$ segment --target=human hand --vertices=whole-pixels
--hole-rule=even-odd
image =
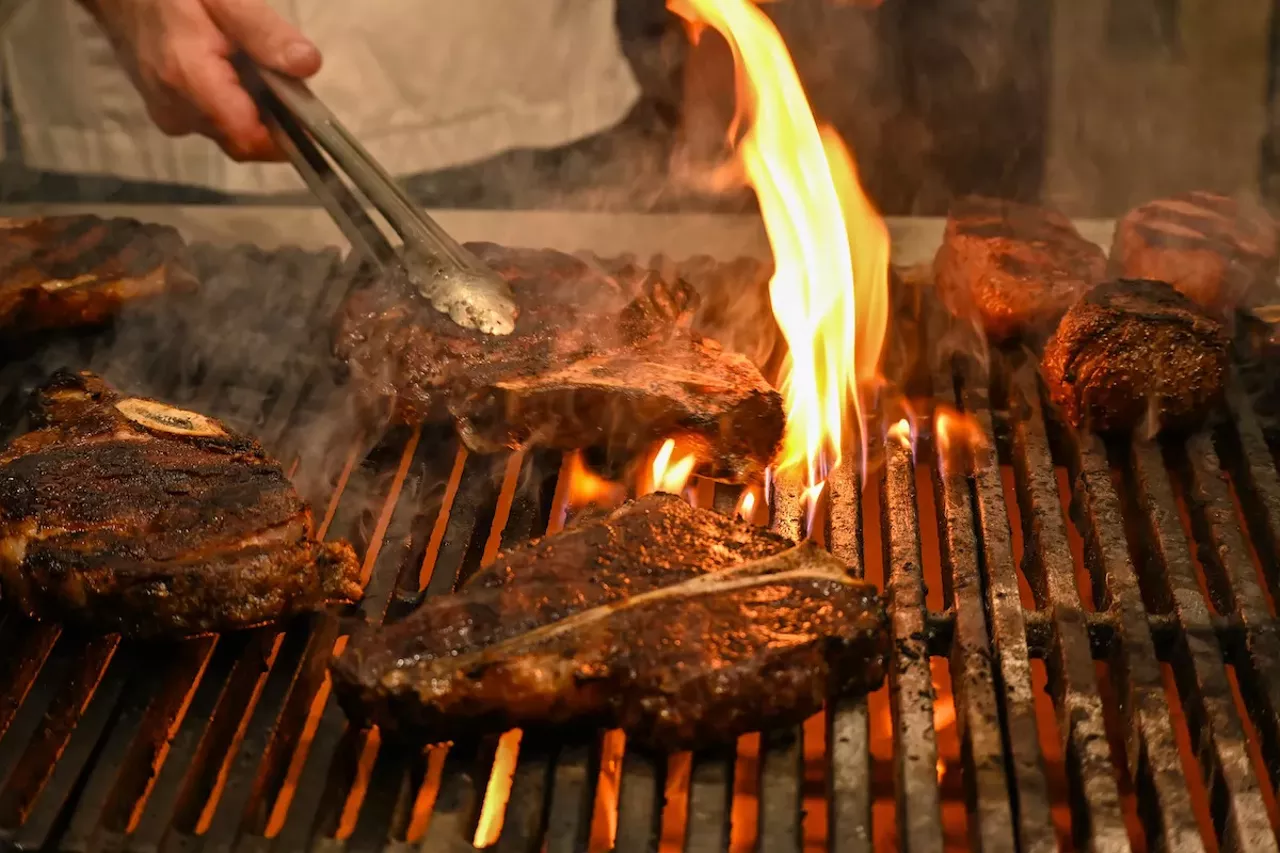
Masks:
[[[256,103],[244,88],[230,59],[241,51],[265,67],[302,79],[318,72],[322,58],[317,48],[262,0],[81,0],[109,36],[117,55],[143,97],[150,117],[163,132],[174,137],[198,133],[213,139],[229,156],[239,161],[267,161],[284,159],[258,114]]]

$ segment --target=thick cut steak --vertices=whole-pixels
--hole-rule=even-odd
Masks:
[[[1179,429],[1196,427],[1222,399],[1229,362],[1228,340],[1221,323],[1167,283],[1142,280],[1119,280],[1098,285],[1066,313],[1043,353],[1042,367],[1052,398],[1070,423],[1100,431],[1124,430],[1142,426]]]
[[[1137,206],[1117,222],[1110,257],[1109,273],[1116,277],[1166,281],[1206,310],[1219,315],[1260,302],[1275,301],[1277,271],[1280,266],[1280,249],[1276,222],[1263,210],[1250,208],[1224,196],[1206,192],[1191,192]]]
[[[1067,217],[1054,210],[985,197],[968,197],[957,201],[950,210],[942,244],[934,263],[937,287],[952,314],[976,318],[991,338],[1001,340],[1020,336],[1048,334],[1054,323],[1082,292],[1103,279],[1106,261],[1101,248],[1081,237]]]
[[[33,218],[0,218],[0,332],[14,335],[100,323],[117,314],[123,305],[172,291],[193,289],[196,283],[181,236],[173,228],[122,218],[105,219],[90,215]]]
[[[843,563],[811,542],[798,545],[746,523],[692,507],[672,495],[654,494],[625,505],[608,515],[501,554],[453,594],[429,598],[406,620],[352,642],[333,666],[339,698],[350,715],[406,737],[435,742],[522,727],[554,727],[572,723],[624,728],[630,741],[672,750],[713,742],[730,743],[743,732],[800,721],[819,709],[828,696],[871,689],[882,680],[886,647],[885,614],[873,587],[850,578]]]
[[[0,590],[3,600],[34,618],[72,622],[94,629],[138,635],[186,635],[248,627],[321,607],[326,601],[349,601],[360,597],[358,565],[349,544],[316,542],[311,513],[281,469],[254,440],[236,434],[216,420],[144,398],[122,397],[95,375],[58,372],[35,396],[32,407],[33,430],[16,438],[0,455]]]
[[[513,334],[495,337],[457,326],[398,281],[382,280],[354,292],[340,314],[336,345],[364,399],[398,422],[454,421],[467,448],[481,453],[535,445],[569,448],[605,446],[634,452],[666,438],[684,438],[697,447],[703,474],[739,480],[758,475],[776,454],[785,424],[782,400],[750,360],[688,330],[697,295],[681,282],[665,282],[657,273],[633,267],[613,275],[578,258],[549,250],[514,250],[483,243],[469,247],[510,281],[520,312]]]

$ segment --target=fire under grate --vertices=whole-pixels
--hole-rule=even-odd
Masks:
[[[329,694],[325,665],[351,632],[404,617],[420,596],[446,592],[498,550],[563,524],[566,462],[557,452],[482,458],[462,452],[447,430],[394,433],[367,457],[353,441],[317,511],[329,536],[349,538],[362,555],[367,597],[349,612],[320,614],[286,626],[160,645],[79,634],[6,616],[0,635],[0,844],[35,851],[427,851],[469,849],[481,823],[497,850],[869,851],[876,849],[1275,851],[1280,760],[1280,642],[1274,610],[1280,587],[1280,481],[1264,418],[1235,383],[1231,414],[1185,442],[1112,446],[1061,428],[1046,412],[1034,368],[997,359],[990,381],[976,381],[962,364],[925,376],[931,396],[970,415],[981,434],[969,453],[941,447],[922,422],[914,450],[886,429],[873,448],[875,478],[864,491],[845,465],[829,483],[816,534],[834,553],[884,588],[892,613],[893,653],[889,683],[870,697],[841,700],[801,727],[742,738],[737,746],[662,757],[625,749],[616,732],[564,740],[533,731],[486,741],[477,748],[384,749],[376,731],[352,730]],[[275,347],[247,368],[186,363],[180,334],[172,352],[146,356],[148,391],[248,428],[303,475],[314,461],[303,424],[324,405],[323,334],[347,280],[335,255],[205,252],[243,292],[280,279],[325,281],[323,289],[275,288],[271,315],[299,318],[297,347]],[[55,360],[73,358],[116,379],[120,332],[72,341],[0,368],[0,423],[14,430],[25,392]],[[767,509],[768,524],[795,537],[803,525],[799,492],[780,482]],[[739,490],[699,482],[698,503],[733,513]]]

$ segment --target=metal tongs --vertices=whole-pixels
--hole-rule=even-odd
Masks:
[[[490,334],[504,335],[513,332],[517,309],[508,283],[452,238],[424,212],[413,204],[390,176],[303,82],[242,59],[237,63],[243,80],[255,95],[268,128],[310,188],[356,250],[380,271],[403,271],[434,308],[449,315],[459,325]],[[404,244],[399,252],[366,210],[365,200],[378,212]],[[344,182],[337,169],[344,172],[351,186]]]

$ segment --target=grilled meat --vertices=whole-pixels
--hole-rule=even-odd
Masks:
[[[1046,332],[1083,291],[1103,279],[1106,261],[1101,249],[1079,235],[1067,217],[1054,210],[986,197],[968,197],[955,202],[948,217],[943,242],[934,262],[936,284],[951,313],[979,320],[990,338],[1000,340]]]
[[[1053,400],[1071,424],[1101,431],[1124,430],[1147,424],[1157,428],[1189,428],[1198,425],[1222,399],[1229,360],[1228,339],[1221,324],[1167,283],[1143,280],[1118,280],[1097,286],[1065,314],[1043,354],[1042,368]]]
[[[1230,312],[1238,306],[1274,297],[1280,254],[1276,222],[1263,210],[1248,208],[1227,197],[1205,192],[1191,192],[1137,206],[1117,222],[1110,257],[1109,274],[1118,277],[1152,279],[1168,282],[1207,311],[1217,314]]]
[[[799,545],[735,519],[691,507],[674,496],[653,493],[605,516],[502,553],[453,594],[429,598],[403,622],[353,641],[332,666],[339,699],[353,719],[377,723],[384,732],[435,742],[523,727],[552,727],[568,724],[622,727],[631,742],[669,749],[732,741],[743,732],[800,721],[817,710],[828,696],[875,688],[884,675],[885,614],[872,586],[851,579],[842,563],[810,541]]]
[[[183,240],[175,229],[122,218],[104,219],[90,215],[35,218],[0,218],[0,331],[19,334],[100,323],[115,315],[124,304],[176,290],[192,290],[196,282],[187,259]]]
[[[629,266],[627,274],[609,275],[578,258],[552,251],[506,249],[488,243],[470,247],[511,283],[520,312],[513,334],[495,337],[459,327],[395,281],[381,280],[354,292],[340,313],[336,349],[371,408],[379,405],[396,422],[453,421],[467,447],[481,453],[534,445],[566,448],[605,446],[634,451],[671,436],[683,438],[696,447],[706,475],[737,480],[757,475],[776,453],[784,427],[783,403],[750,360],[688,330],[697,297],[684,283],[664,281],[656,273]]]
[[[325,601],[349,601],[360,597],[358,564],[348,544],[316,542],[311,514],[281,469],[253,440],[233,433],[218,421],[149,399],[121,396],[94,374],[59,372],[34,396],[31,414],[34,430],[18,437],[0,454],[0,591],[4,600],[34,618],[74,622],[94,629],[138,635],[172,634],[185,635],[249,627],[322,606]]]

